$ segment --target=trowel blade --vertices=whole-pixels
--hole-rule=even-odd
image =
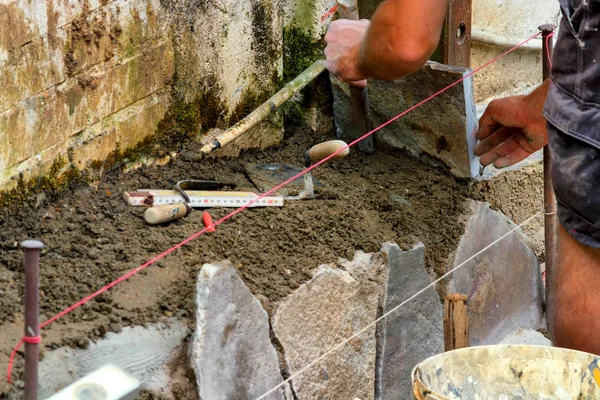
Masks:
[[[274,163],[268,164],[250,164],[245,167],[247,175],[252,182],[261,192],[265,192],[288,180],[303,171],[303,168],[298,167],[286,164]],[[297,194],[304,189],[304,177],[299,177],[277,191],[279,195],[287,196],[291,194]],[[317,187],[323,187],[322,183],[313,178],[313,185]]]

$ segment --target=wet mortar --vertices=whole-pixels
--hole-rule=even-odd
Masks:
[[[486,184],[474,185],[454,178],[442,170],[427,166],[406,154],[378,151],[374,156],[361,156],[354,153],[344,160],[318,168],[313,174],[326,186],[317,189],[318,199],[307,201],[290,201],[282,208],[249,209],[218,227],[216,231],[202,236],[105,294],[66,316],[43,331],[43,349],[49,350],[65,345],[81,347],[111,331],[119,331],[123,326],[148,324],[174,317],[186,319],[193,315],[193,291],[197,274],[204,263],[230,259],[239,269],[240,275],[254,294],[263,296],[271,303],[277,302],[310,278],[313,270],[320,265],[335,261],[340,257],[351,259],[357,250],[377,252],[385,241],[393,241],[405,247],[418,240],[425,244],[427,268],[432,275],[443,274],[449,254],[456,246],[464,228],[465,198],[486,199],[486,192],[502,190]],[[123,192],[143,188],[169,188],[178,180],[189,178],[235,182],[239,189],[256,190],[246,176],[244,166],[250,163],[283,162],[302,166],[304,152],[313,144],[333,138],[331,133],[319,134],[298,131],[287,134],[284,145],[276,149],[247,151],[238,158],[189,161],[199,145],[193,142],[187,143],[178,159],[167,166],[143,168],[126,174],[117,169],[106,173],[94,185],[79,181],[55,201],[42,203],[38,208],[23,207],[1,210],[0,232],[0,365],[3,369],[22,329],[23,257],[17,243],[28,238],[40,239],[46,244],[41,260],[40,305],[41,322],[203,228],[202,211],[195,211],[188,217],[165,226],[149,227],[143,220],[144,209],[127,206],[122,199]],[[182,384],[177,389],[183,398],[193,398],[193,384]],[[215,220],[229,213],[232,209],[213,209],[209,211]],[[14,377],[22,379],[22,358],[18,357]],[[3,379],[0,383],[0,398],[7,394],[9,386]],[[537,199],[536,188],[526,195]],[[22,382],[18,379],[14,387],[18,389]],[[541,170],[533,173],[538,179]]]

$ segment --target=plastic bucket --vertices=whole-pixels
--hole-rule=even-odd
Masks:
[[[586,353],[551,347],[500,345],[496,346],[474,347],[444,353],[430,358],[417,365],[412,372],[413,392],[414,398],[418,400],[452,400],[456,399],[481,400],[486,399],[501,400],[524,399],[572,399],[583,400],[600,399],[600,357]]]

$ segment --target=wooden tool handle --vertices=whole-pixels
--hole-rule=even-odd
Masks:
[[[153,225],[161,224],[174,221],[185,216],[186,214],[186,207],[184,203],[176,203],[174,204],[150,207],[145,211],[144,218],[147,223]]]
[[[309,149],[307,153],[307,160],[313,163],[318,162],[329,156],[342,148],[347,146],[347,143],[341,140],[333,140],[318,144]],[[331,159],[336,161],[345,157],[349,154],[349,148],[345,148],[345,149]]]

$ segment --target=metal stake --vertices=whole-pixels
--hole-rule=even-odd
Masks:
[[[544,175],[544,200],[545,222],[545,259],[546,281],[546,300],[550,295],[553,269],[554,269],[556,253],[556,231],[557,225],[556,210],[556,201],[552,178],[551,154],[548,145],[544,149],[543,159]],[[543,72],[543,80],[549,79],[551,74],[551,67],[550,62],[553,52],[553,45],[552,40],[548,38],[554,31],[556,26],[552,24],[546,24],[539,27],[542,32],[542,36],[543,42],[542,46],[543,52],[542,56]]]
[[[35,240],[28,240],[21,243],[21,247],[24,249],[25,259],[25,338],[31,338],[31,340],[26,339],[25,350],[25,400],[38,400],[38,366],[39,354],[38,343],[39,331],[38,327],[39,323],[38,319],[39,311],[39,267],[40,251],[44,246],[42,242]]]

